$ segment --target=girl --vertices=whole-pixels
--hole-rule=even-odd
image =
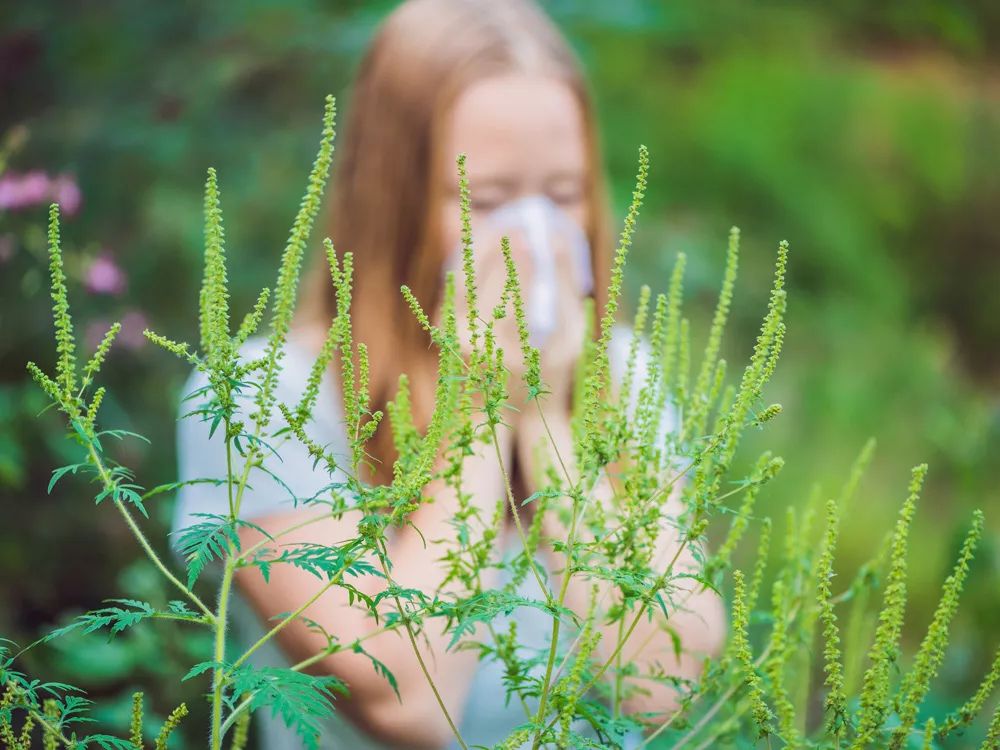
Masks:
[[[590,295],[602,310],[610,263],[604,190],[592,107],[579,66],[557,28],[528,0],[410,0],[387,17],[360,66],[334,172],[329,234],[338,250],[351,250],[355,256],[354,333],[369,348],[373,410],[393,398],[400,373],[408,374],[415,422],[425,427],[433,401],[438,357],[398,291],[406,283],[429,312],[441,304],[443,272],[454,264],[461,229],[455,154],[467,153],[477,271],[484,310],[503,284],[499,234],[512,235],[549,395],[541,402],[553,440],[563,456],[571,455],[569,417],[574,370],[585,331],[584,299]],[[365,649],[394,673],[400,697],[364,656],[345,649],[314,664],[314,670],[342,678],[351,689],[321,741],[328,748],[444,747],[454,743],[453,731],[429,687],[408,639],[398,632],[377,633],[371,616],[348,604],[346,593],[332,588],[305,613],[345,643],[365,637]],[[425,625],[418,645],[444,704],[468,744],[494,744],[527,720],[518,700],[505,701],[501,664],[479,660],[473,650],[450,650],[439,621]],[[389,540],[396,584],[448,595],[442,559],[457,501],[452,490],[437,481],[425,490],[435,502],[423,504]],[[671,625],[681,636],[685,652],[675,657],[671,639],[655,620],[640,622],[631,642],[642,647],[632,658],[640,674],[660,664],[679,677],[696,677],[702,655],[717,648],[723,631],[720,604],[713,594],[693,594],[685,611],[671,616]],[[278,386],[278,400],[296,404],[333,314],[333,292],[324,257],[307,281]],[[313,575],[289,565],[275,565],[267,582],[255,568],[242,571],[236,579],[245,609],[233,612],[238,635],[254,639],[268,618],[295,609],[322,585]],[[546,433],[536,408],[521,408],[497,434],[505,465],[516,467],[517,490],[522,498],[533,492]],[[242,503],[243,516],[270,533],[283,532],[317,511],[291,505],[287,490],[258,472]],[[188,418],[178,428],[181,479],[225,475],[225,457],[205,424]],[[466,461],[462,482],[483,518],[491,518],[505,489],[492,444],[481,444]],[[338,379],[332,367],[324,381],[309,429],[312,439],[345,456],[349,452]],[[301,620],[279,632],[277,645],[255,653],[257,664],[298,662],[324,650],[327,639]],[[280,474],[297,497],[309,497],[331,481],[293,438],[280,445]],[[359,511],[309,524],[281,538],[286,543],[333,542],[356,536]],[[225,494],[209,484],[186,486],[179,497],[175,526],[189,526],[197,512],[225,512]],[[394,452],[390,430],[383,425],[367,448],[372,458],[370,482],[390,481]],[[533,609],[513,612],[521,641],[545,645],[552,619]],[[667,712],[676,700],[673,692],[658,684],[627,702],[626,711]],[[269,716],[261,720],[262,746],[274,750],[298,747],[296,737]],[[566,604],[585,612],[591,583],[572,581]],[[356,580],[358,588],[375,595],[386,583],[369,575]],[[565,538],[558,518],[543,518],[544,537]],[[611,342],[612,363],[620,365],[625,339],[617,333]],[[559,555],[549,549],[542,563],[555,575],[563,568]],[[485,569],[483,587],[503,585],[497,570]],[[529,576],[523,588],[526,597],[543,598]],[[518,542],[508,534],[498,545],[498,556]],[[250,341],[245,356],[258,356],[264,344]],[[260,535],[246,531],[244,544],[256,544]],[[525,402],[524,393],[511,394],[515,407]],[[193,377],[188,392],[204,384]]]

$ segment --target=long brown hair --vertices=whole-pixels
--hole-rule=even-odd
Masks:
[[[381,409],[393,397],[400,373],[409,375],[415,422],[423,428],[433,405],[436,356],[400,294],[399,287],[407,283],[429,313],[439,305],[444,251],[434,209],[440,199],[440,125],[456,97],[472,82],[497,74],[523,72],[556,78],[570,87],[579,101],[590,152],[591,173],[588,182],[588,226],[598,310],[607,286],[610,251],[607,244],[607,205],[593,107],[579,63],[558,29],[531,0],[409,0],[397,8],[383,23],[362,62],[355,81],[344,132],[338,144],[327,230],[338,253],[352,251],[356,260],[352,316],[356,340],[365,342],[370,353],[372,408]],[[333,291],[325,259],[318,258],[306,282],[296,324],[327,327],[334,312]],[[388,426],[383,426],[369,445],[375,482],[390,480],[395,453]]]

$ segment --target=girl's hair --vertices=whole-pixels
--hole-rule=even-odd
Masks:
[[[601,310],[611,256],[606,240],[607,212],[593,107],[579,63],[558,29],[531,0],[408,0],[385,20],[362,62],[356,78],[344,132],[337,149],[328,232],[338,253],[354,252],[355,288],[351,310],[356,340],[367,344],[371,365],[372,409],[381,409],[394,397],[400,373],[408,373],[415,423],[422,429],[430,418],[436,374],[436,355],[401,296],[400,286],[407,283],[429,313],[436,310],[441,297],[444,253],[436,207],[443,198],[440,147],[443,121],[455,99],[470,83],[495,75],[521,71],[561,80],[574,92],[582,112],[591,165],[587,197],[589,224],[585,229],[591,246],[597,308]],[[329,271],[321,252],[306,284],[297,323],[325,328],[336,310]],[[375,481],[390,480],[395,451],[388,427],[382,427],[369,445]]]

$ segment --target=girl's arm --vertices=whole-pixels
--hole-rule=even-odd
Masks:
[[[321,658],[309,670],[334,675],[345,681],[351,691],[343,706],[359,724],[382,739],[408,747],[442,747],[454,735],[416,656],[406,629],[400,626],[386,633],[364,608],[349,605],[346,591],[336,586],[327,591],[303,614],[337,637],[345,650]],[[413,587],[432,596],[442,585],[446,571],[439,561],[444,554],[443,544],[456,537],[450,521],[458,505],[452,489],[439,480],[426,487],[425,495],[432,498],[409,517],[413,525],[394,530],[388,545],[392,582],[404,589]],[[427,619],[415,638],[421,657],[452,720],[458,725],[478,661],[475,651],[447,651],[449,637],[442,632],[443,620]],[[263,620],[297,609],[325,584],[307,571],[285,564],[272,566],[268,583],[254,567],[239,572],[237,585]],[[464,487],[480,510],[482,519],[488,523],[503,493],[503,481],[492,443],[478,443],[475,455],[465,458]],[[281,536],[279,544],[314,543],[333,545],[357,536],[361,511],[352,511],[339,518],[327,517]],[[326,637],[299,619],[278,632],[276,638],[293,663],[313,657],[328,647]],[[306,508],[253,520],[274,536],[322,512]],[[376,673],[369,658],[350,649],[354,639],[362,640],[365,651],[386,665],[398,682],[399,699],[386,679]],[[385,579],[370,575],[349,579],[350,583],[372,597],[387,587]],[[513,446],[509,429],[497,429],[502,456],[509,456]],[[244,549],[264,539],[257,531],[242,531]],[[484,588],[494,586],[495,569],[482,571]],[[384,612],[395,611],[394,599],[387,597],[380,608]],[[368,560],[377,569],[378,560]]]
[[[659,611],[651,618],[642,616],[620,654],[620,664],[634,666],[640,676],[661,671],[677,677],[695,679],[700,675],[704,656],[721,651],[725,633],[725,617],[721,599],[711,590],[701,591],[699,583],[685,579],[685,583],[675,592],[674,601],[681,605],[666,618]],[[536,468],[538,463],[538,447],[543,446],[543,456],[561,471],[552,444],[574,478],[572,435],[568,416],[563,409],[544,408],[545,423],[533,404],[525,409],[518,425],[517,449],[521,465]],[[667,522],[681,510],[679,500],[673,495],[661,517],[663,526],[654,556],[654,568],[661,573],[675,556],[674,571],[697,570],[693,550],[684,549],[676,540],[676,530]],[[669,712],[677,705],[678,694],[675,688],[658,681],[639,679],[634,684],[641,689],[626,700],[623,707],[626,712]],[[579,614],[588,610],[592,584],[581,575],[570,579],[565,603]],[[610,658],[621,635],[619,624],[601,625],[602,635],[598,651],[605,659]],[[544,522],[545,537],[566,540],[570,531],[556,513],[549,512]],[[610,583],[602,582],[598,596],[598,612],[607,611],[617,595]],[[559,573],[566,568],[565,556],[549,549],[553,570]],[[595,490],[592,503],[610,499],[611,489],[606,482]],[[681,645],[679,656],[675,651],[674,640],[667,627],[676,634]],[[541,472],[532,470],[525,473],[529,485]],[[634,615],[626,615],[626,627],[631,624]],[[565,403],[561,399],[549,398],[548,403]],[[587,532],[582,524],[577,531]],[[540,489],[531,485],[529,491]],[[608,678],[615,673],[609,669]]]

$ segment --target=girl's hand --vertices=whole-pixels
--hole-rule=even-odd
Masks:
[[[549,393],[541,398],[541,407],[547,412],[563,413],[568,406],[573,388],[575,375],[579,364],[588,327],[584,298],[574,277],[567,269],[560,268],[556,276],[557,290],[556,322],[551,333],[540,347],[541,371],[542,379]]]
[[[536,308],[536,269],[526,245],[527,238],[517,231],[509,234],[511,253],[517,272],[529,328],[529,342],[539,348],[542,380],[547,393],[540,397],[539,405],[546,411],[564,411],[569,403],[588,325],[579,273],[567,246],[556,240],[552,249],[556,271],[547,282],[552,288],[545,287],[545,296],[553,303]],[[537,411],[537,406],[529,402],[524,380],[525,366],[512,300],[506,300],[501,318],[495,318],[494,310],[503,303],[508,276],[501,248],[500,230],[488,228],[476,234],[474,257],[477,314],[476,327],[478,333],[477,350],[482,351],[487,320],[493,322],[496,347],[503,349],[505,366],[508,371],[507,387],[511,404],[519,413]],[[460,256],[455,256],[451,266],[456,278],[456,313],[462,353],[468,361],[472,353],[470,314]]]
[[[519,349],[519,339],[515,320],[511,311],[506,309],[503,318],[495,319],[494,311],[503,301],[507,277],[505,262],[500,248],[501,235],[492,231],[484,236],[476,235],[474,258],[476,313],[476,321],[470,321],[471,313],[468,303],[467,290],[460,255],[455,256],[450,270],[454,271],[456,284],[455,307],[461,352],[468,362],[473,352],[470,322],[474,322],[478,337],[476,347],[481,353],[484,348],[484,335],[487,322],[492,320],[494,326],[495,346],[503,349],[505,366],[510,370],[510,386],[515,387],[523,375],[524,365]]]

